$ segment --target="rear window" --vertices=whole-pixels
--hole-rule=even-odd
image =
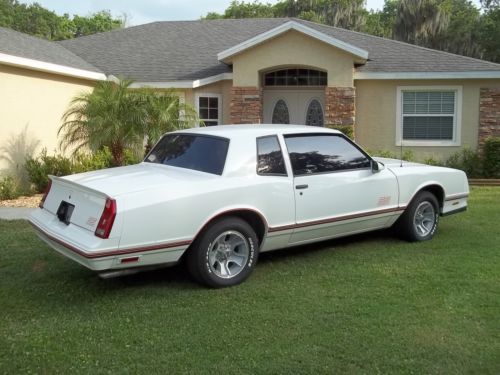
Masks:
[[[147,156],[145,162],[155,163],[195,170],[218,175],[222,174],[224,167],[229,144],[229,139],[211,136],[187,134],[171,134],[163,137]]]

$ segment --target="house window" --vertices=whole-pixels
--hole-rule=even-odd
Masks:
[[[267,86],[326,86],[327,82],[327,73],[321,71],[309,69],[303,69],[294,68],[290,69],[284,69],[266,73],[264,76],[264,85]]]
[[[461,111],[462,91],[461,87],[455,86],[442,86],[438,87],[398,87],[398,108],[397,135],[396,144],[400,146],[402,140],[404,145],[415,146],[455,146],[460,144]]]
[[[310,102],[310,103],[307,110],[306,117],[306,125],[312,126],[316,126],[320,127],[324,126],[323,111],[321,105],[318,100],[314,99]]]
[[[278,100],[274,108],[272,118],[272,124],[289,124],[290,122],[289,117],[289,113],[288,108],[284,100],[280,99],[281,100]]]
[[[213,126],[222,124],[221,117],[221,95],[217,94],[200,94],[196,96],[196,105],[199,117],[202,122],[207,126]]]

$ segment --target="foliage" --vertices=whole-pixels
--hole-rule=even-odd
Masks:
[[[487,10],[482,16],[479,26],[479,39],[483,54],[483,58],[500,63],[500,7]]]
[[[23,221],[0,221],[0,289],[2,318],[0,322],[0,374],[34,373],[57,374],[145,373],[198,374],[218,373],[244,374],[499,374],[498,295],[500,253],[498,247],[498,224],[500,220],[500,188],[472,188],[467,212],[443,218],[433,241],[411,244],[397,240],[384,231],[302,246],[284,251],[262,253],[252,276],[242,285],[222,290],[202,289],[188,277],[183,267],[179,266],[106,280],[74,262],[60,256],[39,240],[30,225]],[[221,325],[221,318],[224,322],[224,334],[214,335],[214,327]]]
[[[463,149],[453,154],[446,160],[444,164],[448,167],[462,170],[466,173],[469,178],[475,178],[483,176],[483,164],[480,156],[478,152],[474,151],[468,147],[464,147]]]
[[[23,191],[29,190],[29,177],[24,165],[26,159],[32,157],[34,153],[39,146],[40,141],[32,137],[28,130],[28,125],[26,125],[20,133],[11,135],[0,149],[0,161],[4,160],[7,164],[6,174],[12,178],[19,189]]]
[[[373,156],[378,157],[393,159],[401,159],[405,161],[413,161],[415,160],[415,156],[413,151],[408,149],[404,150],[404,151],[402,155],[400,155],[395,152],[385,149],[381,149],[383,150],[369,150],[368,153]]]
[[[157,91],[150,89],[130,90],[131,80],[121,80],[117,83],[107,81],[99,82],[92,92],[83,93],[73,98],[68,109],[63,116],[63,122],[57,134],[61,136],[60,145],[63,150],[72,149],[77,152],[94,151],[108,147],[113,157],[114,166],[124,165],[125,149],[131,149],[138,154],[144,154],[144,141],[149,148],[164,132],[193,126],[197,118],[195,109],[188,105],[181,103],[177,95],[172,91]]]
[[[108,147],[104,147],[104,148],[93,153],[75,153],[73,157],[71,169],[72,173],[80,173],[89,171],[102,169],[111,167],[113,164],[113,158],[111,153]]]
[[[500,137],[489,137],[485,142],[483,151],[483,155],[484,171],[485,177],[492,178],[500,178]]]
[[[71,160],[61,155],[53,155],[55,156],[48,155],[45,148],[37,158],[29,158],[26,160],[25,167],[28,173],[30,180],[34,186],[35,191],[39,193],[43,192],[47,187],[49,180],[48,175],[63,176],[71,174],[72,170]]]
[[[422,162],[425,164],[433,166],[443,166],[443,162],[440,160],[435,158],[435,157],[432,156],[430,157],[425,158]]]
[[[29,4],[22,3],[17,0],[0,0],[0,26],[11,28],[15,30],[49,40],[60,40],[72,38],[83,35],[87,35],[123,27],[124,25],[124,20],[120,18],[113,18],[109,11],[101,11],[86,17],[76,16],[72,18],[67,14],[59,16],[54,12],[43,7],[38,3],[34,2]]]
[[[340,125],[330,124],[326,124],[325,127],[337,130],[341,132],[352,140],[354,140],[354,126],[350,125]]]
[[[21,190],[15,180],[10,176],[4,176],[0,181],[0,200],[3,200],[14,199],[18,197],[22,194]]]

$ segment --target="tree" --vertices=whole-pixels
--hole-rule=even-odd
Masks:
[[[479,28],[479,41],[483,54],[483,58],[499,63],[500,63],[500,7],[492,7],[485,12],[482,16]]]
[[[124,27],[125,18],[113,18],[109,11],[101,11],[87,17],[73,16],[73,19],[67,14],[60,16],[53,12],[46,9],[36,2],[28,5],[20,3],[16,0],[0,0],[0,26],[11,28],[17,31],[43,38],[49,40],[60,40],[72,38],[83,35],[87,35],[99,32],[108,31],[117,28]]]
[[[139,153],[143,151],[145,141],[150,145],[154,143],[164,131],[188,127],[193,125],[195,120],[194,111],[191,107],[181,103],[176,95],[172,91],[160,92],[150,90],[130,90],[131,80],[121,80],[117,83],[107,81],[99,82],[92,92],[80,94],[72,100],[68,109],[63,116],[63,122],[58,132],[60,138],[60,145],[63,150],[71,149],[76,152],[82,150],[89,149],[93,151],[99,150],[106,146],[110,149],[115,165],[122,165],[124,160],[124,153],[126,149],[131,149]]]
[[[436,0],[401,0],[398,5],[394,27],[394,35],[395,39],[410,43],[432,48],[436,48],[440,37],[447,28],[449,20],[448,16],[440,7]]]

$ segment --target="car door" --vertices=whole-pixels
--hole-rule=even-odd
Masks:
[[[319,133],[288,135],[284,137],[294,176],[295,202],[295,227],[290,240],[290,244],[298,244],[385,227],[391,223],[398,213],[398,185],[395,176],[388,170],[382,167],[377,171],[372,170],[370,158],[359,148],[342,135]]]

